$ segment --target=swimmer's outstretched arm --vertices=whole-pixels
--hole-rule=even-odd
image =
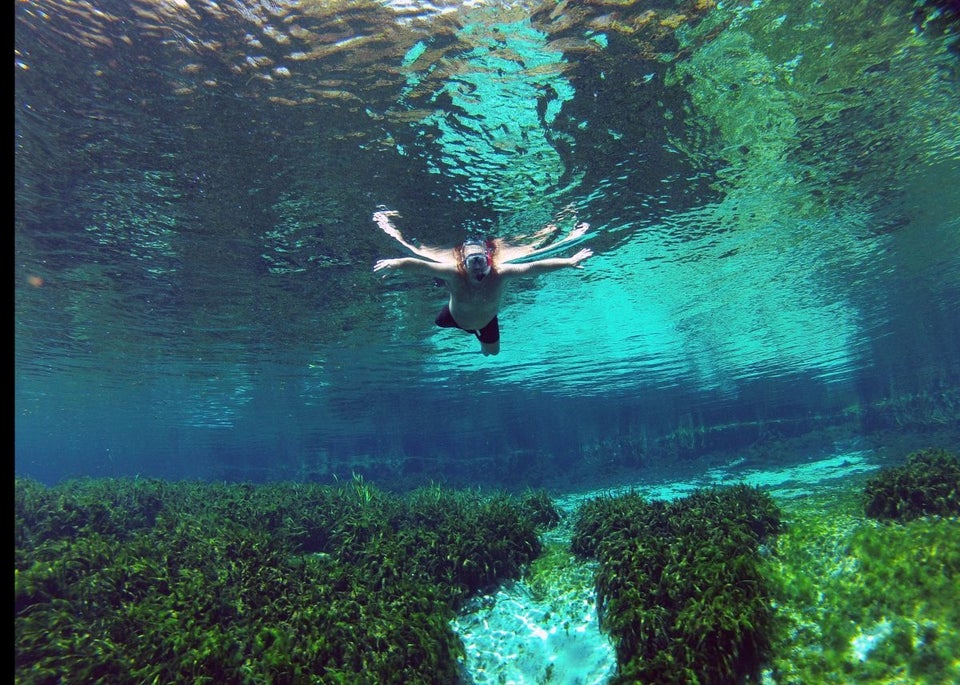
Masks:
[[[413,253],[425,259],[440,262],[444,262],[453,258],[452,251],[424,246],[417,246],[405,240],[400,231],[395,226],[389,218],[399,216],[399,213],[393,210],[379,210],[373,214],[372,219],[381,229],[385,233],[396,240],[407,249]]]
[[[374,272],[385,270],[394,270],[415,271],[424,273],[428,273],[444,278],[453,276],[457,274],[457,268],[455,263],[437,262],[410,257],[404,257],[402,258],[381,259],[376,262],[373,268]]]
[[[505,276],[535,275],[569,267],[582,269],[582,262],[594,254],[590,248],[584,248],[571,257],[565,258],[549,258],[518,264],[504,264],[499,267],[500,272]]]
[[[587,222],[581,222],[575,226],[574,230],[557,242],[542,248],[535,248],[505,244],[500,245],[501,261],[505,263],[518,259],[527,258],[546,252],[553,252],[565,244],[575,240],[586,234],[590,226]],[[556,230],[555,226],[551,224],[542,230],[552,229]]]

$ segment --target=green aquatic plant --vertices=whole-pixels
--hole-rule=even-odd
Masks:
[[[580,556],[595,556],[600,563],[596,576],[597,605],[602,627],[615,639],[618,664],[617,682],[731,682],[757,677],[769,650],[770,611],[767,588],[761,569],[760,545],[780,528],[779,511],[769,496],[755,488],[740,486],[700,490],[675,501],[648,501],[636,493],[599,498],[586,502],[578,513],[571,549]]]
[[[910,682],[936,684],[960,681],[960,587],[960,523],[954,518],[919,518],[901,524],[881,523],[863,518],[859,493],[852,489],[791,502],[787,511],[788,524],[777,540],[777,553],[766,561],[776,609],[771,674],[775,682],[790,685],[815,682],[825,684]]]
[[[521,504],[527,511],[529,518],[539,527],[546,530],[554,527],[562,521],[560,512],[551,498],[545,491],[528,489],[520,498]]]
[[[553,587],[561,584],[558,580],[563,576],[572,572],[574,558],[566,544],[553,543],[544,546],[542,552],[530,565],[525,575],[525,579],[534,597],[539,600],[543,600],[548,595]]]
[[[904,465],[885,468],[868,481],[864,490],[864,506],[866,515],[873,519],[905,521],[928,515],[960,516],[960,461],[957,456],[943,449],[927,449],[909,454]]]
[[[457,683],[462,646],[449,625],[456,607],[472,595],[503,578],[518,577],[540,551],[534,523],[525,504],[507,495],[433,488],[403,497],[387,493],[358,478],[337,485],[177,483],[84,480],[48,488],[31,481],[16,480],[15,629],[16,682],[309,682]]]
[[[98,533],[108,535],[125,536],[152,526],[158,513],[162,510],[166,487],[160,480],[83,479],[67,482],[53,491],[30,479],[18,479],[15,494],[15,538],[18,546],[27,545],[33,539],[48,539],[52,537],[71,537],[80,532]]]

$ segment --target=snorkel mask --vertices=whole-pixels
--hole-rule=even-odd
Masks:
[[[478,240],[469,240],[464,242],[462,250],[464,266],[468,273],[472,274],[479,281],[489,274],[492,267],[492,258],[490,252],[485,243]]]

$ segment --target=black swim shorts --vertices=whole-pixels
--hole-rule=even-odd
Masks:
[[[436,318],[436,325],[442,327],[451,327],[460,328],[477,336],[482,343],[491,344],[499,341],[500,335],[498,317],[495,316],[491,321],[482,328],[478,330],[464,329],[458,325],[452,316],[448,305],[445,305]]]

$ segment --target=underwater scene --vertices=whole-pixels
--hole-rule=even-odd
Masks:
[[[15,3],[15,453],[15,683],[441,684],[951,684],[960,682],[960,10],[954,0],[502,0],[20,0]]]

